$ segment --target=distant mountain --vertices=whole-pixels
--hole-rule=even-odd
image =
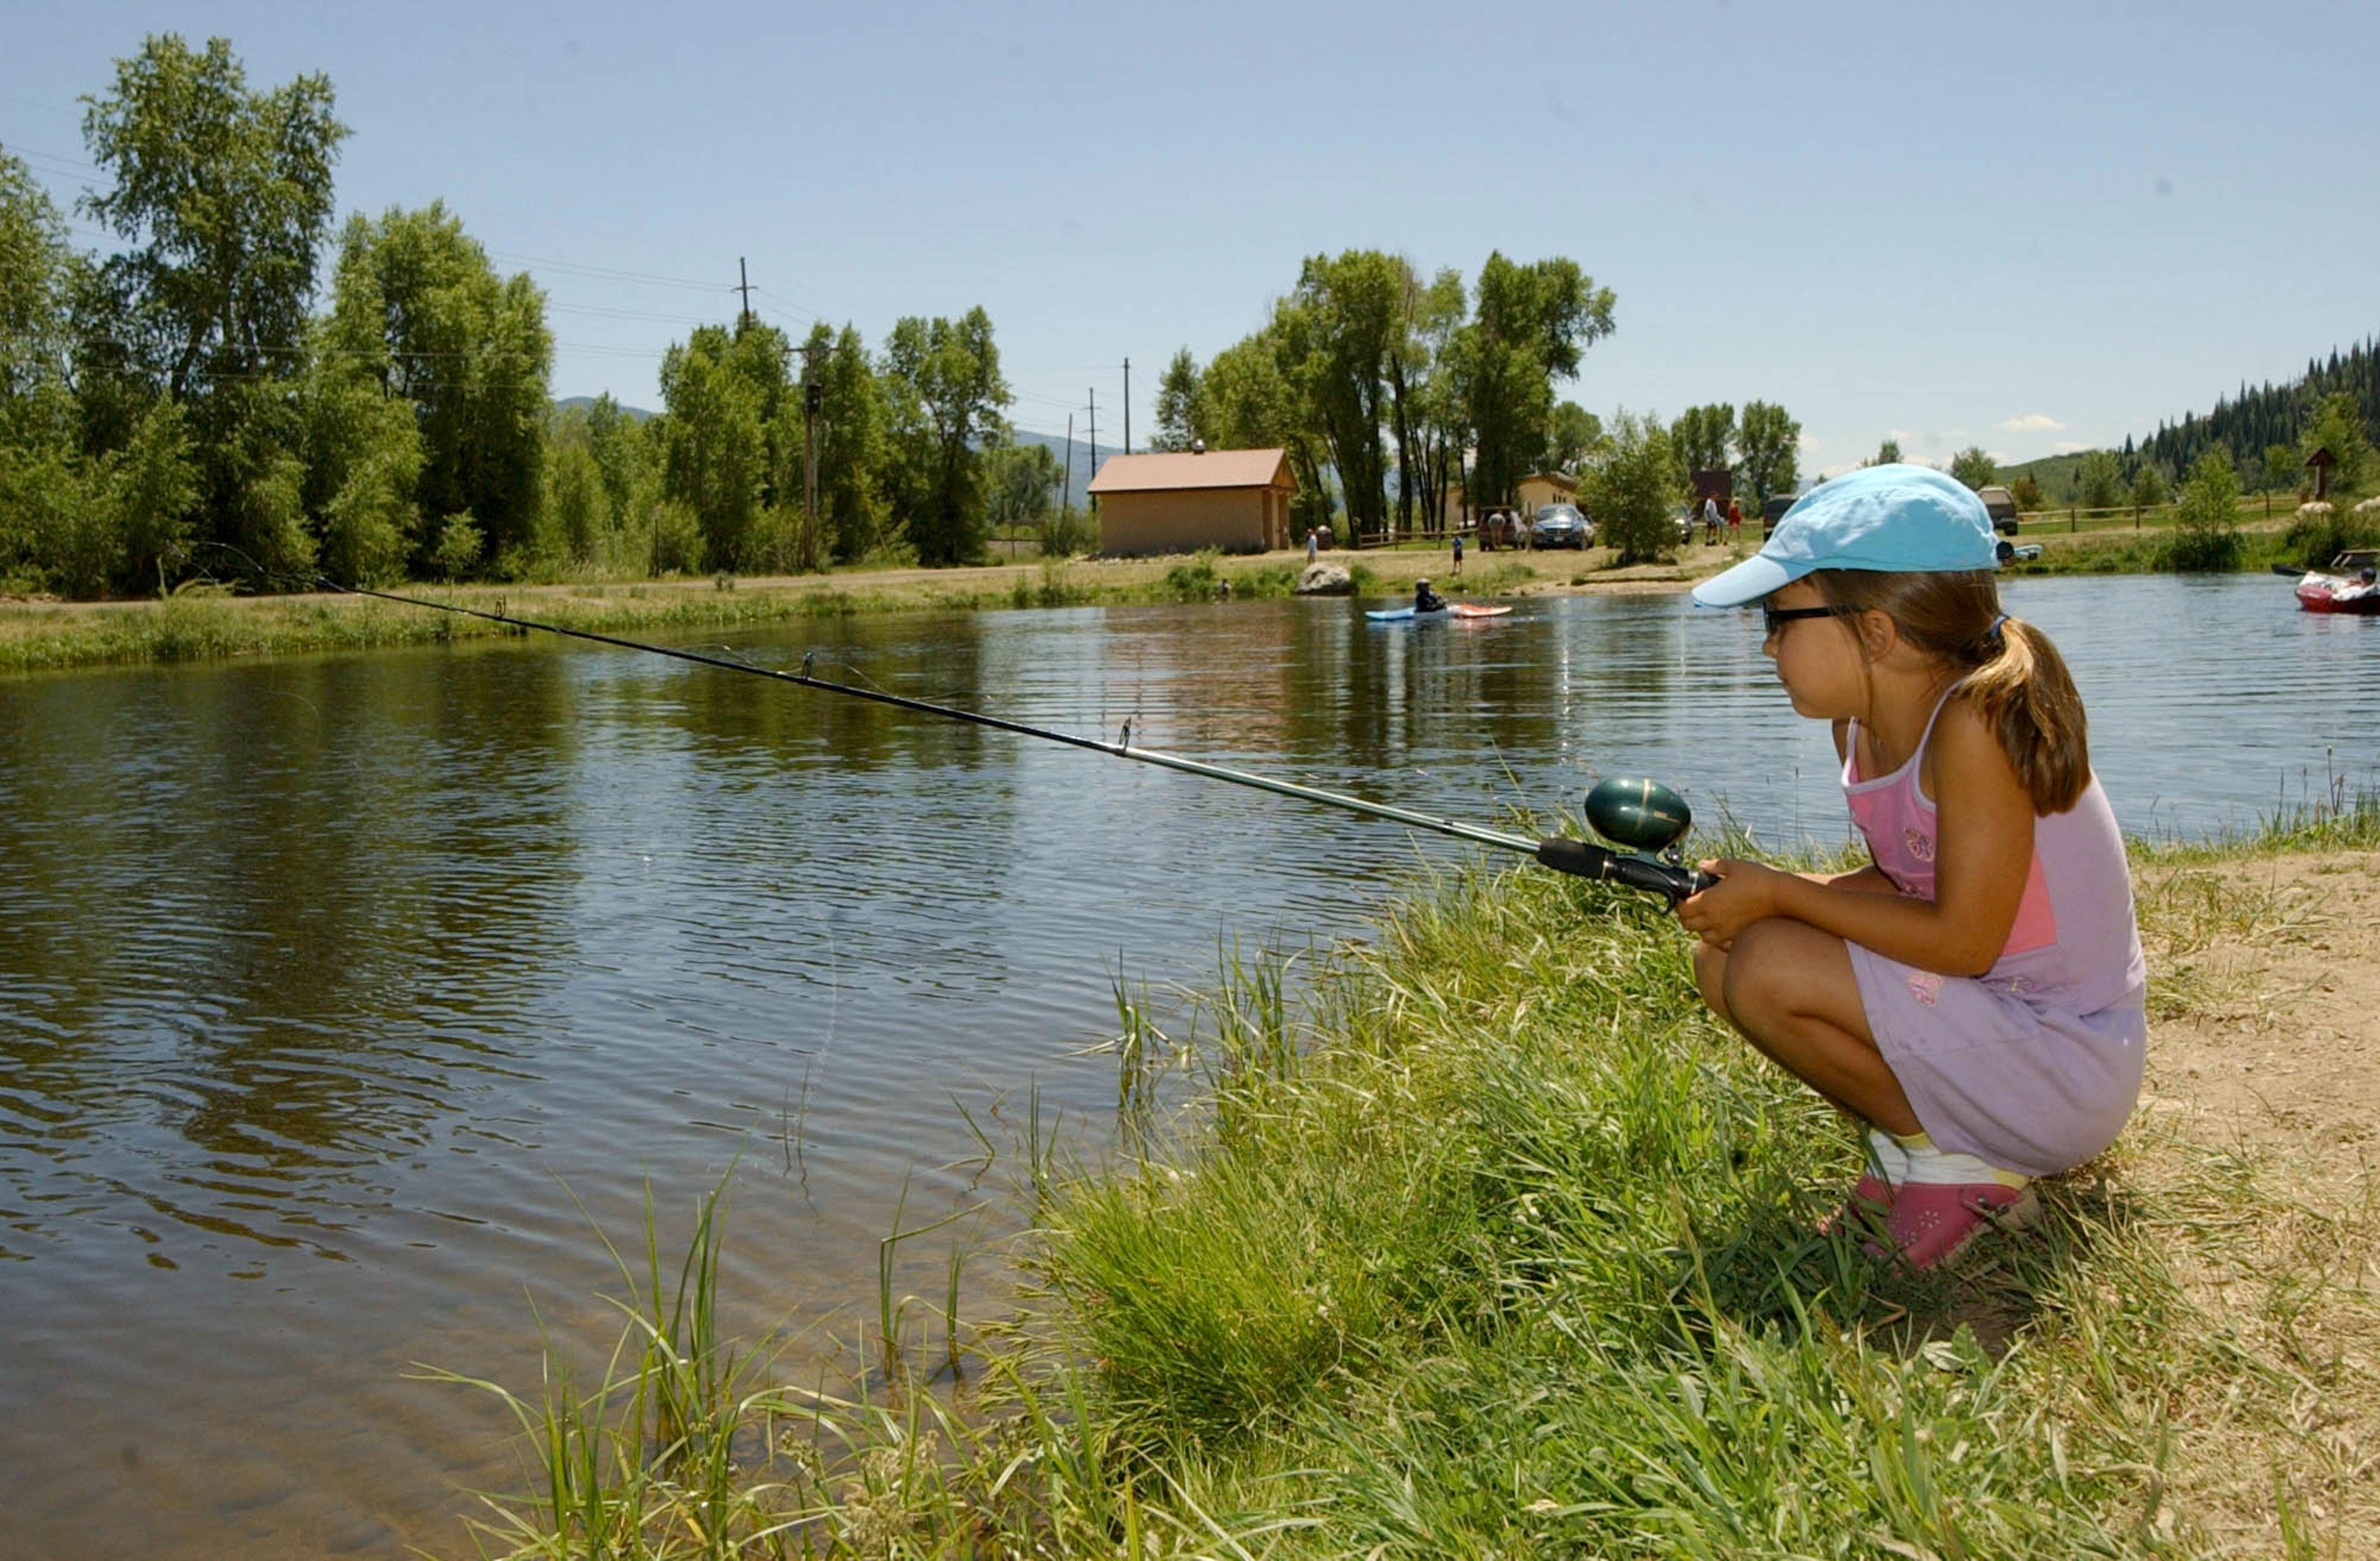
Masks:
[[[1094,474],[1088,440],[1077,434],[1072,444],[1072,475],[1067,486],[1066,501],[1080,509],[1087,504],[1087,485]],[[1021,429],[1012,430],[1012,440],[1018,444],[1038,444],[1047,448],[1063,465],[1068,457],[1068,442],[1064,434],[1053,435]],[[1121,453],[1118,445],[1103,441],[1098,451],[1100,459]]]
[[[2309,361],[2305,374],[2281,384],[2242,385],[2232,395],[2217,398],[2211,413],[2186,413],[2143,439],[2126,438],[2115,450],[2128,477],[2143,457],[2155,462],[2178,479],[2205,450],[2219,444],[2228,448],[2246,484],[2255,486],[2265,450],[2270,444],[2295,444],[2311,412],[2325,396],[2342,391],[2356,395],[2362,409],[2368,435],[2380,442],[2380,338]],[[2070,502],[2078,492],[2082,451],[2001,467],[2002,481],[2011,484],[2030,474],[2050,503]]]
[[[590,408],[598,398],[581,395],[561,399],[553,404],[560,409]],[[641,422],[650,419],[658,414],[636,406],[621,405],[620,410],[635,421]]]

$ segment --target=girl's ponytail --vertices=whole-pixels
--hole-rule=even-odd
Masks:
[[[2022,620],[2003,616],[1974,648],[1984,656],[1965,676],[1961,693],[1993,731],[2039,814],[2061,813],[2074,806],[2090,781],[2085,716],[2080,696],[2061,656],[2046,635]]]
[[[2034,625],[2000,613],[1993,571],[1911,574],[1823,569],[1806,577],[1829,605],[1855,611],[1881,611],[1893,620],[1904,640],[1964,674],[1960,691],[1990,727],[2039,815],[2066,812],[2079,801],[2091,780],[2084,710],[2065,662],[2048,637]]]

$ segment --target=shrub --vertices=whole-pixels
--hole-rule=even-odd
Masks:
[[[2240,550],[2237,527],[2238,482],[2228,450],[2220,445],[2212,448],[2193,465],[2180,499],[2178,523],[2168,551],[2168,567],[2183,572],[2215,572],[2234,569],[2239,565]]]
[[[1586,485],[1587,506],[1607,543],[1618,550],[1617,563],[1624,564],[1658,560],[1674,542],[1675,533],[1670,506],[1685,478],[1669,430],[1658,417],[1637,417],[1623,411],[1616,417],[1606,463],[1589,477]]]
[[[2360,505],[2354,514],[2343,514],[2332,503],[2319,502],[2301,504],[2281,538],[2281,558],[2306,570],[2326,566],[2338,552],[2380,542],[2380,525],[2362,514]]]

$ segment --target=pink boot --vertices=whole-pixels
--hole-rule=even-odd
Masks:
[[[1886,1234],[1900,1258],[1913,1269],[1925,1270],[1949,1263],[1964,1252],[1978,1235],[1992,1228],[2019,1228],[2038,1212],[2038,1203],[2030,1187],[2011,1188],[1993,1182],[1953,1184],[1909,1182],[1895,1191]]]
[[[1896,1189],[1873,1168],[1864,1173],[1842,1205],[1818,1222],[1815,1228],[1820,1236],[1830,1235],[1838,1227],[1862,1230],[1871,1229],[1889,1216],[1895,1204]]]

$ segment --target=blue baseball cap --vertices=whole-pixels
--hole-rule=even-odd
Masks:
[[[1757,554],[1693,588],[1692,598],[1700,606],[1721,608],[1749,604],[1820,568],[1905,573],[1974,571],[1997,568],[1996,541],[1985,505],[1964,483],[1931,467],[1904,463],[1863,467],[1822,483],[1796,502],[1781,517]]]

